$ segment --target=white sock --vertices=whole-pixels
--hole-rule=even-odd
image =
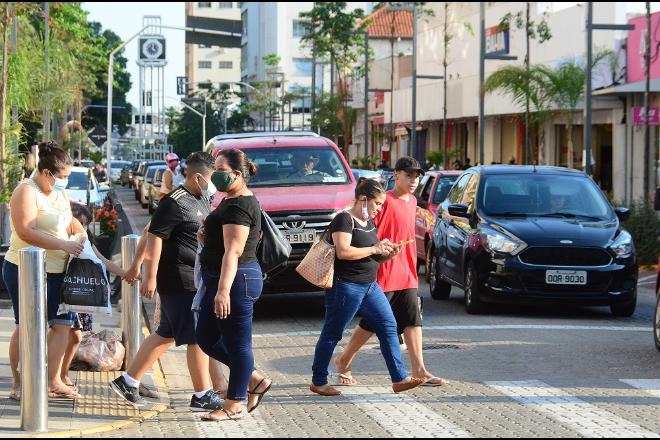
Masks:
[[[199,392],[195,392],[193,393],[195,397],[200,398],[202,398],[207,392],[212,390],[213,389],[209,389],[204,391]]]
[[[131,387],[135,388],[139,388],[140,383],[141,382],[133,378],[127,374],[123,374],[123,377],[127,384]]]

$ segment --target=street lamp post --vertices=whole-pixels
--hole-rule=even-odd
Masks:
[[[207,113],[206,108],[207,107],[205,99],[201,100],[204,110],[203,114],[191,106],[182,101],[172,97],[166,97],[171,100],[177,100],[180,104],[184,106],[190,110],[194,113],[202,118],[203,141],[202,144],[202,151],[204,151],[206,144],[206,117]]]

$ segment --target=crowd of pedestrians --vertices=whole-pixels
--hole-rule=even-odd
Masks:
[[[185,176],[178,172],[179,158],[170,152],[158,207],[142,235],[133,264],[125,270],[112,264],[95,251],[110,271],[130,283],[141,280],[140,293],[147,298],[160,295],[158,328],[145,340],[124,373],[109,384],[115,394],[138,407],[155,394],[140,383],[146,372],[173,345],[186,347],[188,367],[193,386],[190,410],[207,412],[201,419],[210,421],[237,420],[257,409],[274,382],[256,370],[252,346],[253,309],[263,290],[263,277],[257,251],[262,233],[262,209],[247,184],[258,170],[243,151],[233,149],[220,151],[216,157],[199,151],[187,157]],[[422,320],[418,284],[414,228],[416,200],[413,194],[424,171],[415,159],[401,158],[395,166],[396,187],[388,193],[376,180],[361,180],[355,188],[355,205],[336,216],[323,236],[335,249],[333,286],[325,291],[325,321],[314,353],[310,391],[327,397],[341,394],[336,387],[357,385],[351,366],[359,350],[375,332],[391,379],[393,392],[402,392],[420,385],[439,386],[445,382],[425,368],[422,351]],[[48,343],[49,394],[76,400],[80,395],[67,376],[72,356],[80,342],[80,315],[71,313],[57,315],[62,282],[69,258],[81,254],[91,216],[84,209],[73,213],[65,190],[72,165],[71,157],[53,143],[39,145],[38,173],[20,183],[11,198],[11,241],[1,273],[11,295],[16,324],[18,320],[18,251],[31,245],[46,249],[48,321],[50,328]],[[10,398],[21,400],[17,329],[12,336],[9,351],[13,383]],[[334,350],[348,324],[358,313],[362,318],[344,351],[333,359]],[[411,371],[405,369],[398,335],[402,334],[409,352]],[[210,203],[216,192],[224,195],[215,210]],[[228,382],[223,375],[221,364],[229,368]]]

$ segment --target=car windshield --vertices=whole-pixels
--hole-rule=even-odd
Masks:
[[[249,187],[268,187],[304,185],[346,184],[350,182],[349,172],[345,167],[340,155],[333,149],[328,147],[306,147],[296,148],[286,147],[276,148],[260,148],[243,150],[257,166],[257,174],[250,179]]]
[[[126,161],[112,161],[111,164],[111,168],[114,169],[118,169],[120,170],[129,166],[130,166],[130,163]]]
[[[146,178],[149,179],[153,179],[155,172],[160,168],[158,167],[149,167],[148,169],[147,167]]]
[[[581,217],[596,220],[606,220],[613,216],[610,204],[599,189],[586,177],[582,176],[550,175],[534,174],[487,175],[483,182],[479,203],[479,207],[485,214],[493,216],[519,215],[576,218]]]
[[[87,188],[88,175],[84,172],[78,172],[74,171],[69,175],[67,189],[72,190],[86,190]]]
[[[439,204],[443,202],[447,196],[450,189],[459,176],[460,175],[455,175],[451,176],[442,176],[436,186],[435,192],[432,200],[433,204]]]

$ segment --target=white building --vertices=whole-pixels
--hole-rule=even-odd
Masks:
[[[273,81],[277,78],[284,81],[283,87],[277,92],[303,90],[309,96],[311,92],[312,80],[312,59],[309,48],[303,46],[300,41],[305,31],[305,24],[299,17],[300,12],[311,10],[314,2],[242,2],[241,19],[243,24],[241,73],[242,81],[249,83],[258,83],[266,80]],[[291,128],[308,128],[310,124],[310,106],[311,100],[308,96],[304,102],[300,100],[292,103],[290,115],[287,108],[283,115],[273,116],[272,121],[267,117],[258,126],[269,128],[289,128],[289,118],[291,122]],[[329,89],[329,70],[320,64],[317,65],[316,86],[318,93]],[[276,70],[280,75],[267,75],[267,67],[262,57],[270,54],[277,54],[281,60]],[[350,2],[348,8],[354,9],[361,8],[366,11],[368,7],[368,2]]]
[[[198,88],[198,84],[211,82],[217,88],[219,82],[240,82],[241,75],[240,68],[241,48],[228,48],[199,44],[186,44],[185,52],[186,60],[186,75],[189,82],[190,93]],[[241,16],[240,2],[186,2],[186,16],[232,20],[239,21]]]
[[[479,160],[478,141],[479,79],[479,3],[451,3],[448,21],[455,24],[449,50],[447,101],[449,146],[462,151],[462,161],[469,157],[473,165]],[[593,129],[594,179],[617,200],[624,201],[630,193],[637,199],[642,193],[641,176],[642,162],[641,131],[630,124],[632,99],[626,102],[618,96],[595,93],[593,104]],[[427,152],[440,148],[443,116],[443,80],[418,79],[417,85],[417,146],[408,146],[412,115],[412,73],[408,68],[411,56],[399,57],[401,76],[392,96],[386,91],[383,112],[385,125],[394,124],[396,141],[390,156],[395,159],[406,152],[423,160]],[[511,96],[496,93],[485,95],[485,165],[493,162],[508,163],[511,159],[521,164],[524,133],[524,108],[513,104]],[[546,18],[553,38],[541,44],[531,39],[530,64],[543,64],[553,67],[566,58],[583,59],[586,52],[585,9],[580,5],[548,13]],[[417,75],[442,75],[443,43],[444,3],[428,3],[436,15],[418,19]],[[555,113],[539,130],[532,133],[533,159],[538,164],[566,166],[568,161],[565,118]],[[525,32],[511,25],[509,54],[519,57],[516,61],[485,61],[486,78],[500,67],[512,64],[522,65],[525,55]],[[594,2],[594,23],[623,24],[627,22],[625,3]],[[497,26],[505,13],[523,11],[526,3],[487,2],[485,22],[486,29]],[[619,52],[627,33],[619,31],[593,31],[593,50],[603,48]],[[574,163],[579,167],[583,160],[583,118],[581,102],[573,115]],[[594,90],[612,85],[612,78],[620,78],[621,66],[608,72],[600,71],[592,76]],[[544,5],[531,2],[531,20],[538,21],[543,17]],[[377,154],[382,147],[376,144],[371,150]],[[635,147],[634,157],[630,156],[629,144]],[[657,134],[652,130],[652,142],[656,145]],[[470,23],[474,33],[462,24]]]

